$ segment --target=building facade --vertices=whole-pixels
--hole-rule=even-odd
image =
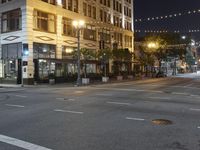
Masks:
[[[72,25],[73,20],[85,20],[85,26],[81,33],[81,48],[86,48],[94,52],[107,48],[127,48],[133,52],[133,0],[0,0],[0,51],[0,82],[8,82],[20,84],[22,77],[25,84],[33,84],[34,81],[43,81],[48,80],[50,74],[55,74],[56,78],[64,79],[70,74],[76,73],[77,71],[76,59],[73,58],[72,53],[77,50],[77,34],[76,30]],[[98,62],[94,59],[87,61],[87,72],[91,73],[95,73],[99,72]]]

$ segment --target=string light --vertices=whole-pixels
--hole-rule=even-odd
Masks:
[[[135,33],[199,33],[200,31],[200,29],[192,29],[194,30],[188,29],[190,30],[184,30],[186,31],[181,30],[183,31],[177,30],[172,31],[166,30],[135,30]]]
[[[136,24],[138,22],[152,21],[166,19],[171,19],[175,17],[178,17],[188,15],[199,13],[200,13],[200,9],[195,9],[197,10],[192,10],[183,12],[181,13],[182,12],[167,15],[161,16],[149,17],[142,19],[143,18],[135,19]]]

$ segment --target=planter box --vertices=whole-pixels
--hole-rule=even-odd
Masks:
[[[50,85],[54,85],[55,83],[55,79],[49,79],[49,83]]]
[[[117,76],[117,80],[119,81],[123,80],[123,76]]]
[[[82,78],[82,84],[84,85],[88,85],[90,82],[89,78]]]
[[[109,81],[109,77],[102,77],[102,82],[107,83]]]
[[[133,75],[128,75],[128,77],[127,75],[128,79],[133,80]]]

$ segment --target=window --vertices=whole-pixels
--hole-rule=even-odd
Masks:
[[[37,43],[33,43],[33,55],[34,59],[43,58],[43,59],[46,58],[52,58],[52,59],[56,58],[56,46],[54,45],[47,44]]]
[[[54,33],[56,32],[56,19],[55,15],[43,12],[36,10],[34,10],[34,29],[36,29],[42,31]]]
[[[6,12],[2,14],[2,32],[10,32],[14,31],[21,30],[22,26],[21,14],[21,10],[19,9],[15,9],[17,10],[11,10],[13,11]]]
[[[76,35],[76,31],[74,27],[72,25],[72,20],[67,18],[63,18],[63,22],[62,20],[63,24],[63,34],[67,36],[70,36],[75,37]]]
[[[83,3],[83,12],[86,17],[87,15],[87,4],[85,3]]]
[[[84,33],[83,38],[87,40],[96,40],[96,31],[94,26],[90,25],[86,25],[86,28],[84,28]]]
[[[78,13],[78,0],[74,0],[74,2],[73,7],[74,7],[73,11],[77,13]]]

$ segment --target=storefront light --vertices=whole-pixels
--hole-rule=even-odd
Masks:
[[[71,48],[66,48],[65,51],[66,53],[70,53],[74,50]]]
[[[62,6],[62,0],[57,0],[57,5]]]
[[[46,50],[44,47],[43,52],[47,52],[47,48]]]

